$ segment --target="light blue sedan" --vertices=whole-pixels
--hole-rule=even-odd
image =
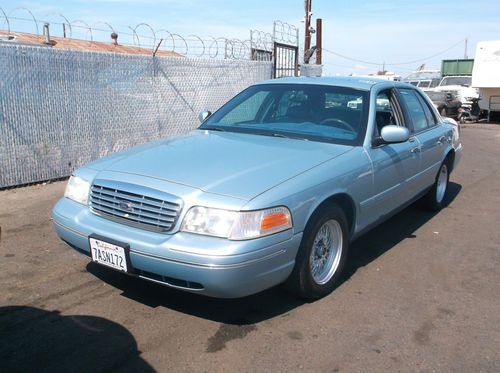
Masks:
[[[345,264],[350,242],[419,198],[429,209],[438,210],[443,207],[450,174],[460,159],[462,149],[457,124],[441,117],[425,94],[411,85],[364,78],[285,78],[256,84],[243,91],[214,113],[205,112],[200,115],[203,122],[199,128],[185,135],[149,143],[103,158],[75,171],[69,180],[65,193],[53,209],[54,228],[61,239],[99,264],[132,275],[179,289],[215,297],[243,297],[282,283],[299,296],[309,299],[323,297],[334,289]]]

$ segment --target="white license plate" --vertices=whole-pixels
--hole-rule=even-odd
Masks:
[[[118,246],[111,243],[100,240],[90,237],[89,239],[91,252],[91,256],[93,261],[106,266],[125,272],[128,270],[126,256],[124,247]]]

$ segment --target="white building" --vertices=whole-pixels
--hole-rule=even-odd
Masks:
[[[472,87],[478,88],[480,98],[479,105],[481,109],[488,110],[488,121],[493,113],[500,112],[500,40],[494,41],[485,41],[479,42],[477,46],[472,76]]]

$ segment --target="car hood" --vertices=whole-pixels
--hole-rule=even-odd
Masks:
[[[349,151],[353,147],[342,145],[238,133],[195,130],[186,135],[147,144],[103,158],[86,166],[99,171],[110,171],[144,176],[192,187],[208,192],[249,200],[275,186],[322,163]]]

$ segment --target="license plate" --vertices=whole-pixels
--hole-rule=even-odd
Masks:
[[[119,246],[112,243],[91,237],[89,238],[91,255],[93,261],[100,264],[116,269],[127,273],[128,269],[126,251],[125,247]]]

